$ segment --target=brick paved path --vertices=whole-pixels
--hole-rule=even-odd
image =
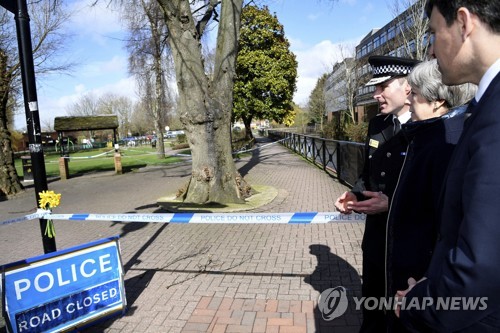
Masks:
[[[331,287],[344,286],[350,295],[360,295],[361,242],[364,225],[360,223],[340,223],[305,225],[260,224],[256,225],[157,224],[106,222],[83,222],[55,221],[58,250],[113,235],[119,235],[124,266],[128,311],[124,317],[110,320],[85,331],[95,332],[358,332],[361,314],[350,308],[343,316],[331,321],[323,320],[316,301],[321,291]],[[160,211],[155,199],[174,193],[187,179],[190,173],[190,163],[180,163],[164,167],[150,167],[119,176],[108,173],[100,173],[49,183],[49,189],[62,193],[62,202],[55,213],[143,213]],[[276,143],[260,150],[236,162],[240,171],[250,184],[270,185],[278,189],[278,195],[274,201],[253,211],[265,212],[334,211],[334,199],[347,189],[325,173]],[[0,263],[10,262],[43,253],[37,220],[0,227]],[[33,189],[29,189],[14,200],[0,202],[0,220],[30,213],[35,204]]]

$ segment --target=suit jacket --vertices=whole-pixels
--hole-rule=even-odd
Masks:
[[[433,306],[427,306],[422,310],[410,309],[401,311],[401,319],[406,326],[418,329],[425,325],[441,332],[500,332],[500,136],[500,74],[497,74],[465,123],[463,133],[451,159],[445,180],[440,202],[441,209],[440,220],[440,227],[433,256],[426,275],[428,279],[416,285],[407,296],[406,305],[414,298],[421,301],[423,297],[431,297],[435,300]],[[471,301],[482,300],[477,310],[463,310],[438,311],[436,303],[438,297],[458,297]]]
[[[365,146],[365,155],[363,171],[358,180],[353,186],[352,191],[360,201],[366,199],[361,192],[365,190],[377,192],[380,191],[387,195],[391,199],[395,188],[406,150],[406,142],[401,131],[394,135],[394,129],[393,116],[380,114],[372,119],[369,124],[367,139]],[[383,264],[385,256],[385,229],[387,217],[387,213],[381,213],[367,216],[364,235],[362,245],[364,260],[369,260],[375,263]]]

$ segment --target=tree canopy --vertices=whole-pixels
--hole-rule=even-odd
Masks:
[[[311,119],[316,124],[323,124],[323,120],[325,116],[326,110],[325,94],[324,93],[325,83],[327,78],[327,74],[323,74],[317,81],[315,88],[312,91],[309,98],[308,106]]]
[[[281,123],[293,109],[293,95],[296,89],[297,63],[295,56],[289,49],[289,43],[285,36],[284,29],[275,15],[271,15],[267,7],[260,8],[250,5],[243,8],[236,71],[237,76],[234,87],[233,119],[242,119],[246,127],[247,133],[251,135],[250,124],[253,119],[268,119]]]

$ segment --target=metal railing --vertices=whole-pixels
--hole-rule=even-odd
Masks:
[[[327,139],[280,130],[267,130],[267,136],[272,139],[279,140],[286,139],[280,142],[288,148],[324,170],[326,172],[337,178],[342,182],[348,185],[352,186],[358,178],[362,171],[364,160],[364,144],[360,143]]]

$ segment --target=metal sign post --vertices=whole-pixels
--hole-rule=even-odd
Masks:
[[[29,140],[29,148],[33,167],[34,183],[36,198],[36,207],[40,198],[39,193],[48,189],[42,142],[41,133],[35,77],[29,18],[26,0],[0,0],[0,5],[14,14],[15,18],[22,78],[23,92],[28,136]],[[47,222],[45,219],[40,219],[40,224],[44,253],[55,252],[56,248],[55,238],[49,238],[45,233]]]

